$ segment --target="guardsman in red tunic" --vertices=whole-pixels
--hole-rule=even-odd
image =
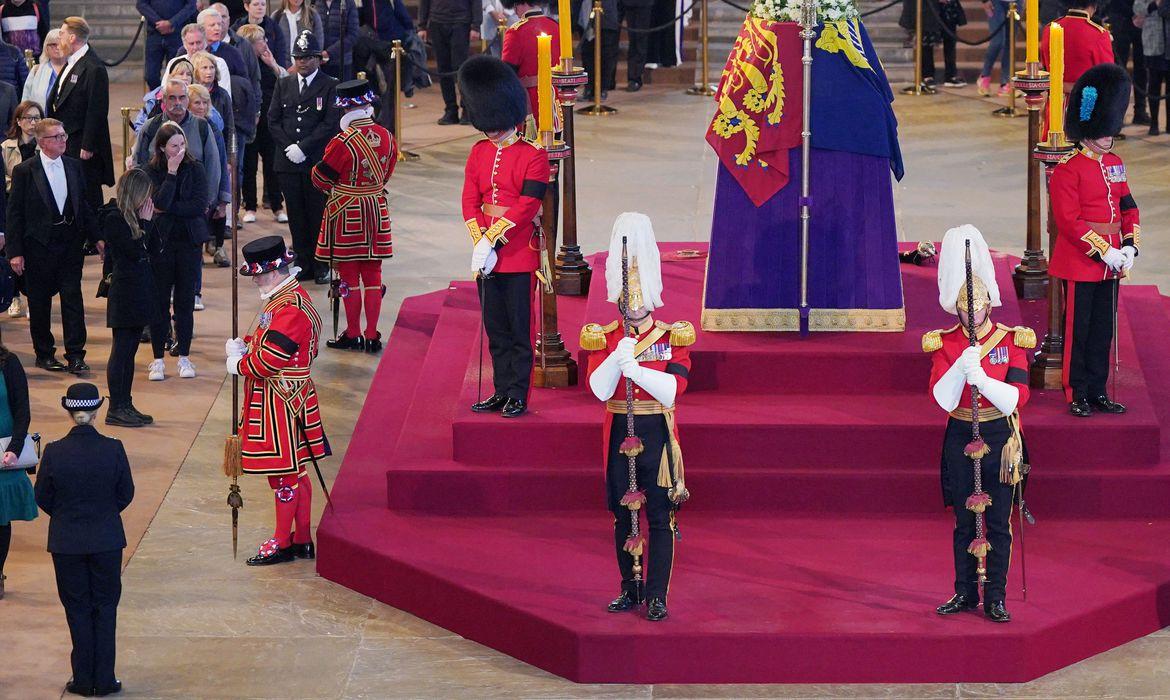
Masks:
[[[624,307],[633,332],[628,335],[621,319],[602,325],[591,322],[581,332],[580,347],[588,352],[589,388],[606,406],[604,438],[608,508],[614,515],[614,540],[621,583],[621,594],[607,606],[610,612],[623,612],[647,603],[647,620],[658,621],[667,617],[666,601],[674,559],[674,540],[677,535],[676,511],[689,495],[685,486],[683,464],[675,415],[676,400],[685,392],[691,367],[690,348],[697,336],[690,322],[665,323],[653,320],[651,313],[662,306],[660,260],[650,221],[644,214],[624,213],[616,221],[605,271],[610,300]],[[627,385],[623,378],[631,382],[634,431],[643,449],[635,456],[636,491],[629,488],[629,458],[622,450],[627,439]],[[644,508],[649,528],[648,552],[641,538],[632,538],[632,517]],[[629,298],[622,303],[622,236],[627,239]],[[639,585],[641,561],[646,561],[644,591]]]
[[[958,314],[959,324],[948,329],[928,332],[921,343],[932,359],[930,386],[933,399],[949,416],[944,438],[941,466],[944,504],[954,510],[953,548],[955,573],[955,595],[935,610],[942,616],[979,608],[980,602],[976,552],[985,553],[987,578],[982,601],[985,616],[994,623],[1011,621],[1004,604],[1012,538],[1010,523],[1015,491],[1027,470],[1026,453],[1020,429],[1019,411],[1029,400],[1028,373],[1028,351],[1036,345],[1035,331],[1025,327],[1010,327],[990,321],[992,306],[1001,304],[989,250],[979,231],[970,225],[947,231],[942,247],[939,264],[940,302],[946,311]],[[979,392],[978,421],[986,452],[981,457],[981,493],[976,495],[973,457],[969,455],[973,441],[972,386]],[[964,262],[965,240],[971,240],[974,295],[968,298]],[[986,525],[984,539],[976,537],[976,511],[982,511]],[[972,346],[967,328],[969,314],[974,316],[976,344]]]
[[[1113,136],[1120,128],[1129,104],[1130,80],[1127,72],[1111,62],[1093,67],[1080,78],[1070,96],[1065,123],[1066,135],[1080,147],[1054,168],[1049,184],[1051,205],[1057,232],[1049,273],[1065,282],[1066,316],[1063,373],[1071,414],[1085,418],[1096,412],[1123,414],[1126,407],[1110,399],[1106,391],[1120,280],[1133,266],[1140,246],[1140,213],[1129,187],[1125,166],[1112,150]]]
[[[373,121],[374,94],[367,80],[359,79],[339,84],[336,89],[336,105],[343,113],[340,122],[341,132],[330,141],[311,175],[313,184],[328,195],[316,248],[316,259],[336,265],[340,278],[339,293],[344,303],[347,327],[339,338],[325,341],[328,348],[355,349],[377,354],[383,346],[377,326],[385,286],[381,283],[382,259],[392,257],[391,221],[385,187],[396,165],[398,152],[395,140],[387,130]],[[360,321],[364,302],[366,325],[363,333]]]
[[[266,236],[243,246],[244,261],[239,274],[252,277],[265,303],[254,332],[242,339],[236,338],[226,342],[227,372],[244,376],[244,402],[239,424],[243,473],[267,476],[275,497],[276,527],[273,537],[260,545],[258,554],[246,562],[254,566],[281,563],[315,556],[310,530],[312,488],[305,465],[330,454],[310,373],[311,364],[318,351],[321,320],[305,291],[288,268],[294,258],[280,236]]]
[[[1114,59],[1111,35],[1107,29],[1091,20],[1092,10],[1097,4],[1089,0],[1072,0],[1069,4],[1070,8],[1065,16],[1055,21],[1064,31],[1063,45],[1064,55],[1064,91],[1066,95],[1070,92],[1074,83],[1090,68],[1102,63],[1112,63]],[[1048,67],[1050,58],[1049,49],[1050,24],[1042,29],[1040,50],[1042,63]]]
[[[505,417],[517,417],[526,412],[534,357],[532,341],[534,274],[541,266],[542,236],[538,219],[551,173],[547,153],[518,134],[517,127],[527,115],[527,96],[514,71],[500,60],[484,54],[466,60],[459,74],[460,91],[474,126],[488,136],[473,146],[466,163],[462,205],[465,224],[473,245],[471,271],[476,275],[493,368],[494,394],[470,407],[476,412],[499,412]]]
[[[503,0],[504,7],[520,15],[518,22],[508,28],[504,36],[501,59],[514,68],[521,82],[528,94],[529,113],[536,115],[538,106],[537,85],[538,60],[537,37],[543,34],[551,36],[551,56],[552,66],[556,66],[560,63],[559,29],[558,22],[544,13],[548,3],[544,0],[519,1],[515,0]]]

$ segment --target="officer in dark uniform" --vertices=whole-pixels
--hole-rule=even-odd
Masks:
[[[92,427],[103,401],[93,383],[71,384],[61,402],[76,424],[66,437],[45,446],[35,486],[36,503],[49,517],[48,550],[52,555],[59,596],[64,607],[73,645],[71,660],[73,678],[66,684],[66,692],[87,696],[112,694],[122,689],[115,675],[116,610],[120,598],[122,553],[126,543],[120,512],[133,500],[134,486],[126,453],[120,440],[101,435]]]
[[[286,200],[290,231],[297,258],[304,266],[297,277],[302,281],[313,279],[319,284],[328,283],[328,268],[315,262],[315,246],[324,211],[325,195],[313,186],[310,175],[313,165],[322,159],[326,145],[339,131],[339,113],[335,105],[335,87],[338,81],[320,70],[321,56],[321,42],[309,30],[301,32],[294,44],[292,54],[298,72],[278,80],[268,113],[269,127],[276,157],[275,168],[281,191]]]

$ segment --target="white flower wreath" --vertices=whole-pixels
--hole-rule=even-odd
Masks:
[[[806,0],[754,0],[750,13],[751,17],[772,21],[786,21],[799,22],[801,18],[802,6]],[[819,22],[830,22],[845,21],[855,19],[859,16],[859,12],[853,0],[817,0],[817,16]]]

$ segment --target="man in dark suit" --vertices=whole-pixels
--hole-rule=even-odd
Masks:
[[[120,514],[134,497],[134,485],[125,449],[119,440],[101,435],[92,427],[103,400],[93,384],[79,383],[71,385],[61,403],[76,424],[66,437],[45,446],[36,481],[35,495],[38,506],[49,516],[48,549],[53,559],[59,596],[65,611],[73,645],[71,663],[73,676],[65,687],[66,692],[87,696],[112,694],[121,690],[121,682],[115,678],[116,615],[121,592],[121,563],[126,540]]]
[[[64,155],[68,136],[60,120],[48,118],[38,123],[35,131],[41,154],[17,165],[13,172],[12,185],[7,205],[7,249],[13,273],[24,276],[29,308],[30,329],[38,367],[51,371],[66,370],[78,374],[90,370],[84,360],[86,333],[81,285],[85,241],[90,241],[102,248],[94,213],[84,196],[86,179],[81,162]],[[55,341],[51,328],[52,296],[60,294],[61,311],[67,367],[55,358]]]
[[[650,26],[654,0],[619,0],[618,5],[620,15],[628,28],[627,91],[636,93],[643,86],[645,64],[647,60],[650,35],[646,31]]]
[[[306,29],[297,38],[292,51],[297,73],[278,80],[268,113],[270,133],[274,142],[275,168],[282,193],[286,199],[290,231],[298,262],[303,267],[297,277],[302,281],[313,279],[319,284],[328,283],[328,269],[315,262],[315,246],[324,211],[325,197],[311,182],[310,173],[314,165],[322,159],[326,145],[339,131],[339,115],[334,103],[336,79],[319,70],[321,61],[321,47],[319,39]]]
[[[145,59],[145,80],[150,90],[160,86],[162,65],[179,52],[182,46],[179,30],[196,15],[196,5],[194,0],[137,0],[136,9],[146,20]]]
[[[46,116],[61,120],[69,137],[66,155],[82,160],[86,178],[86,199],[94,209],[102,205],[102,185],[112,186],[115,182],[112,150],[108,125],[109,99],[109,84],[107,70],[88,45],[89,25],[82,17],[66,17],[61,28],[59,45],[68,58],[68,62],[49,95]]]

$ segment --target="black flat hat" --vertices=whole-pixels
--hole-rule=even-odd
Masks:
[[[240,275],[253,276],[272,271],[291,264],[295,258],[295,254],[288,249],[282,237],[278,235],[270,235],[259,238],[248,243],[242,248],[245,261],[239,270]]]
[[[69,386],[65,396],[61,398],[62,407],[69,411],[88,411],[95,410],[101,406],[104,401],[95,385],[83,381]]]
[[[335,89],[335,105],[343,110],[353,107],[361,107],[374,104],[375,100],[375,95],[368,80],[359,78],[338,84]]]

